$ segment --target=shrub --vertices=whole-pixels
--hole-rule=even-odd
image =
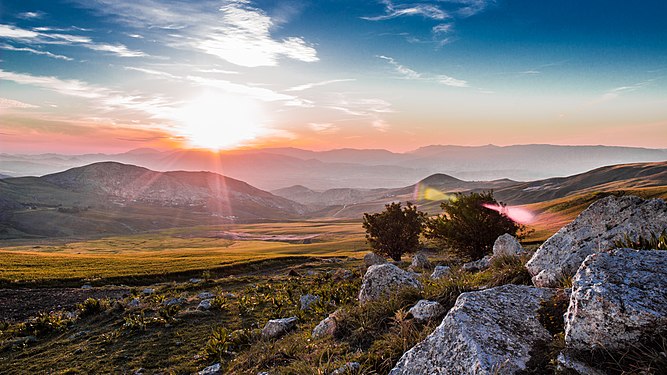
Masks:
[[[372,214],[365,213],[363,220],[363,227],[366,231],[366,238],[373,251],[379,255],[388,256],[399,262],[403,253],[415,251],[420,246],[419,239],[425,221],[426,215],[418,210],[415,206],[408,202],[406,207],[401,207],[401,203],[395,203],[387,204],[384,212]]]
[[[79,310],[81,318],[82,317],[93,315],[109,309],[110,305],[109,300],[103,300],[91,298],[87,298],[83,303],[77,305],[77,309]]]
[[[501,235],[507,233],[514,235],[525,229],[522,225],[516,223],[502,213],[484,206],[497,206],[504,207],[503,203],[498,203],[493,196],[493,192],[477,193],[473,192],[469,194],[458,193],[454,200],[442,202],[441,207],[445,213],[430,219],[426,223],[426,236],[440,242],[441,246],[449,247],[461,257],[476,260],[491,252],[495,240]]]

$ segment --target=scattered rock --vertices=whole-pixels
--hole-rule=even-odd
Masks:
[[[341,314],[341,310],[339,309],[334,312],[320,322],[313,330],[310,337],[317,339],[326,336],[334,336],[338,327],[338,320]]]
[[[386,264],[387,260],[383,257],[379,255],[372,252],[368,253],[364,256],[364,263],[366,267],[369,267],[373,265]]]
[[[667,228],[667,203],[661,199],[653,199],[647,200],[634,196],[625,196],[619,197],[609,196],[592,204],[585,210],[571,223],[562,228],[542,245],[538,249],[526,266],[533,277],[534,285],[542,287],[556,286],[560,279],[573,275],[587,256],[594,253],[611,249],[615,241],[624,239],[626,234],[635,240],[638,236],[649,237],[654,233],[659,233]]]
[[[174,298],[164,301],[162,304],[165,306],[180,305],[184,303],[185,301],[185,299],[181,297],[177,298]]]
[[[361,289],[358,296],[359,301],[362,303],[386,297],[395,292],[403,288],[409,287],[421,289],[422,285],[417,279],[414,274],[405,271],[392,264],[388,264],[374,265],[369,267],[363,278]]]
[[[449,275],[451,271],[450,267],[446,266],[435,266],[434,270],[430,276],[431,279],[438,279],[443,278],[449,276]]]
[[[215,294],[207,291],[206,291],[199,293],[197,296],[198,298],[203,300],[206,299],[210,299],[215,297]]]
[[[89,290],[93,288],[92,285],[88,284],[85,284],[81,286],[81,289],[85,290]]]
[[[300,296],[300,309],[303,310],[308,310],[311,306],[313,304],[319,301],[321,297],[310,294],[308,294]]]
[[[205,299],[201,301],[200,302],[197,307],[198,310],[209,310],[212,306],[212,300],[210,299]]]
[[[550,341],[552,336],[540,323],[537,316],[541,301],[548,300],[555,293],[551,290],[519,285],[505,285],[494,288],[461,294],[453,307],[433,333],[403,355],[390,374],[513,374],[525,368],[531,357],[530,352],[536,344]]]
[[[515,237],[510,234],[506,233],[498,237],[494,243],[493,248],[493,257],[502,256],[519,256],[524,253],[524,250],[519,242]]]
[[[150,295],[154,293],[156,291],[152,288],[146,288],[141,292],[146,295]]]
[[[261,334],[264,339],[272,339],[277,338],[285,334],[296,327],[297,317],[290,317],[288,318],[276,319],[268,321],[262,330]]]
[[[567,370],[573,371],[579,375],[605,375],[605,373],[595,369],[585,363],[572,358],[569,354],[561,352],[557,358],[557,370],[567,374]]]
[[[191,278],[189,281],[189,282],[195,284],[200,283],[204,280],[200,278]]]
[[[342,366],[331,373],[331,375],[338,375],[357,374],[360,369],[360,363],[356,362],[348,362]]]
[[[128,303],[128,307],[136,307],[140,306],[141,303],[139,298],[134,298]]]
[[[216,363],[210,366],[209,366],[198,372],[198,375],[221,375],[222,373],[221,369],[221,365],[220,363]]]
[[[420,300],[408,311],[414,318],[417,322],[426,322],[437,318],[442,316],[446,312],[444,307],[439,303],[435,301]]]
[[[334,278],[338,279],[342,279],[344,280],[349,279],[354,277],[354,273],[350,270],[341,268],[341,269],[336,270],[333,275]]]
[[[667,251],[620,249],[609,252],[593,254],[587,257],[575,275],[570,303],[565,319],[565,340],[567,346],[576,349],[602,348],[606,350],[623,349],[651,336],[667,326]]]
[[[486,269],[490,267],[491,257],[489,256],[485,256],[485,257],[476,261],[469,262],[464,264],[462,267],[463,270],[470,272],[474,272],[481,271]]]
[[[429,261],[425,254],[421,253],[416,253],[412,258],[412,262],[410,266],[410,269],[415,270],[429,270],[433,268],[432,264]]]

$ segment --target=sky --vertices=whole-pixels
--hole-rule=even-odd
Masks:
[[[121,152],[138,148],[204,148],[216,150],[261,147],[297,147],[316,150],[340,148],[382,148],[401,152],[432,144],[499,145],[541,143],[583,145],[612,145],[667,148],[667,4],[662,0],[634,2],[609,0],[439,0],[433,1],[369,0],[232,1],[110,0],[0,1],[0,152],[29,154],[53,152],[72,154],[95,152]]]

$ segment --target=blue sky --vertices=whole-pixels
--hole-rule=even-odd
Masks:
[[[458,0],[432,1],[215,1],[102,0],[22,1],[0,4],[0,148],[12,153],[118,151],[139,147],[204,147],[212,149],[270,145],[325,149],[341,147],[382,148],[404,151],[428,144],[514,144],[523,143],[602,144],[667,148],[667,39],[667,2]]]

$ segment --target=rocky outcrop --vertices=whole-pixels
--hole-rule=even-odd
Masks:
[[[667,326],[667,251],[620,249],[588,256],[577,272],[573,280],[573,289],[567,314],[565,320],[565,339],[568,347],[578,349],[603,348],[607,350],[622,349],[649,337]]]
[[[507,233],[498,237],[494,243],[493,248],[493,257],[504,256],[517,256],[522,255],[524,251],[521,245],[517,239],[513,236]]]
[[[432,264],[430,262],[425,254],[421,253],[416,253],[412,258],[412,263],[411,261],[410,269],[415,271],[422,270],[429,270],[433,268]]]
[[[416,321],[421,322],[426,322],[430,321],[442,316],[446,312],[444,307],[439,303],[435,301],[424,300],[420,300],[408,311],[413,317]]]
[[[540,323],[537,317],[540,302],[551,298],[554,294],[553,290],[515,285],[505,285],[499,287],[473,292],[463,293],[435,331],[423,341],[404,354],[390,374],[394,375],[405,374],[513,374],[524,369],[531,357],[530,351],[539,343],[549,342],[552,336]]]
[[[268,321],[262,330],[261,333],[262,338],[267,339],[274,339],[284,335],[296,327],[297,317],[288,317],[290,318],[274,319]]]
[[[388,263],[386,259],[383,257],[377,254],[370,252],[372,253],[367,253],[364,257],[364,263],[366,267],[369,267],[373,265],[383,264]]]
[[[463,264],[462,268],[464,271],[473,272],[484,270],[490,267],[491,261],[491,257],[489,256],[485,256],[485,257],[476,261],[474,261]]]
[[[358,300],[363,303],[387,297],[403,288],[408,288],[408,287],[421,289],[422,285],[416,278],[414,274],[403,270],[392,264],[388,264],[374,265],[369,267],[363,278],[361,289],[358,296]]]
[[[451,271],[450,267],[446,266],[435,266],[434,270],[430,276],[430,278],[434,280],[446,277],[450,275]]]
[[[542,245],[526,265],[526,267],[533,277],[533,283],[537,286],[545,287],[556,286],[561,278],[572,276],[577,270],[586,257],[594,253],[611,249],[615,241],[623,239],[626,234],[632,238],[639,236],[649,237],[652,233],[660,233],[667,228],[667,203],[660,199],[647,200],[633,196],[626,196],[618,197],[610,196],[599,200],[588,207],[571,223],[562,228]]]

